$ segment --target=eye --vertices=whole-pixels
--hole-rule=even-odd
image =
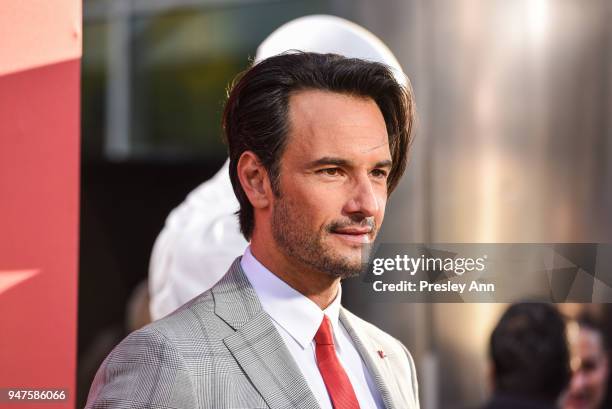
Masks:
[[[598,365],[596,361],[587,359],[582,362],[581,370],[582,370],[587,373],[591,372],[595,370],[596,370]]]
[[[371,173],[375,178],[382,178],[386,179],[388,175],[388,172],[382,169],[373,169]]]
[[[340,169],[336,167],[332,168],[326,168],[318,170],[317,173],[322,174],[328,176],[336,176],[340,175]]]

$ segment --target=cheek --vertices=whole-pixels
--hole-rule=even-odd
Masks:
[[[605,383],[606,379],[606,372],[605,368],[601,368],[594,372],[592,379],[593,377],[593,382],[597,384],[601,384]]]
[[[341,206],[338,205],[337,196],[339,196],[337,191],[326,191],[323,189],[312,188],[308,189],[293,189],[284,196],[291,202],[291,207],[295,213],[299,213],[306,224],[321,228],[327,224],[330,219],[335,219],[340,212]]]
[[[323,213],[334,210],[338,213],[342,208],[350,194],[341,187],[335,187],[331,185],[319,184],[314,183],[310,185],[306,185],[304,189],[301,189],[299,203],[310,208],[320,211]]]
[[[385,193],[378,196],[378,217],[379,217],[381,221],[384,217],[386,209],[387,199],[386,190]]]

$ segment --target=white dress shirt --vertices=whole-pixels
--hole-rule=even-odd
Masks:
[[[333,409],[326,387],[317,365],[316,358],[314,337],[325,315],[329,316],[332,326],[336,353],[351,382],[361,409],[385,408],[382,399],[365,365],[346,330],[339,320],[341,293],[340,286],[336,298],[325,310],[321,310],[315,303],[291,287],[262,265],[252,254],[248,246],[241,260],[241,265],[248,279],[256,292],[264,310],[268,313],[312,391],[322,409]]]

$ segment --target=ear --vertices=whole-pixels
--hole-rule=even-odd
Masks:
[[[269,176],[265,168],[260,162],[256,154],[251,151],[244,151],[238,161],[237,168],[237,174],[242,187],[246,194],[252,206],[257,209],[262,209],[270,205],[270,200],[273,193],[271,187]]]

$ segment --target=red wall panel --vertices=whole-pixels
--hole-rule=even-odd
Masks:
[[[80,20],[80,3],[72,1],[59,1],[51,12],[37,19],[48,40],[39,44],[29,44],[32,40],[26,32],[36,27],[30,23],[26,31],[22,25],[35,14],[49,11],[49,7],[36,10],[31,3],[10,0],[0,5],[0,31],[10,31],[12,36],[0,36],[0,111],[0,388],[18,388],[22,389],[49,388],[68,390],[69,400],[61,404],[33,402],[14,406],[0,399],[0,407],[74,408],[76,361],[76,341],[79,169]],[[11,50],[21,50],[11,55],[1,43],[11,41]],[[43,21],[54,21],[53,25],[45,26]],[[57,25],[58,16],[60,21],[70,22]]]

